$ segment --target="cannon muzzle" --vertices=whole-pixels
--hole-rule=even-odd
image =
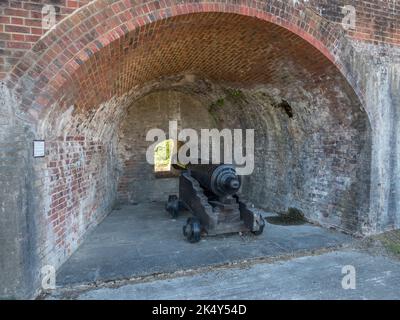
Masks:
[[[239,190],[241,186],[241,179],[237,174],[234,165],[222,164],[218,165],[210,164],[190,164],[186,167],[190,173],[190,175],[198,181],[202,187],[220,197],[229,196],[236,194]]]

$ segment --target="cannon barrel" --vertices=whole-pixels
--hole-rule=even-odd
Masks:
[[[216,195],[221,197],[233,195],[237,193],[240,188],[241,184],[241,178],[237,175],[235,167],[233,165],[223,164],[190,164],[186,167],[189,171],[191,176],[199,182],[202,187],[212,192]]]

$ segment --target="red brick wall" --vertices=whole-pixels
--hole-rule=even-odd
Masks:
[[[41,217],[39,238],[43,242],[40,246],[40,257],[46,263],[51,263],[56,266],[63,262],[77,247],[86,231],[100,222],[113,206],[115,194],[113,194],[110,179],[111,170],[106,170],[110,165],[110,144],[87,136],[68,136],[60,139],[46,141],[47,154],[44,160],[37,159],[36,163],[41,163],[40,178],[37,183],[38,187],[42,188],[44,200],[40,209],[44,212]]]
[[[42,29],[42,9],[45,4],[49,4],[54,5],[56,13],[56,19],[59,21],[71,14],[79,7],[84,5],[92,0],[29,0],[25,1],[17,0],[0,0],[0,79],[4,78],[24,53],[32,48],[33,46],[47,30]]]
[[[400,2],[396,0],[311,0],[307,5],[315,10],[323,17],[337,24],[342,23],[343,18],[342,7],[346,5],[352,5],[356,10],[356,26],[355,30],[350,29],[346,33],[352,38],[365,42],[377,44],[388,44],[400,46]]]
[[[57,22],[74,12],[76,8],[81,7],[94,0],[36,0],[24,1],[2,0],[0,4],[0,79],[5,78],[23,54],[30,49],[45,32],[41,26],[41,9],[44,4],[51,4],[55,6],[57,14]],[[352,5],[356,8],[357,16],[356,30],[350,30],[346,33],[355,39],[374,43],[385,43],[395,45],[400,45],[400,30],[399,26],[400,16],[400,4],[394,0],[363,1],[359,0],[312,0],[306,2],[305,9],[300,2],[299,7],[306,11],[313,11],[327,20],[339,25],[344,17],[340,7],[344,5]],[[291,19],[293,14],[288,1],[259,1],[247,0],[240,2],[245,6],[263,8],[277,15],[282,15]],[[168,0],[137,2],[152,3],[144,7],[143,12],[169,6],[176,1]],[[126,8],[131,6],[131,1],[116,1],[114,9],[118,6]],[[309,25],[311,31],[314,22],[306,19],[302,22],[297,22],[300,24]],[[185,2],[190,3],[194,1],[177,1],[180,3]],[[223,1],[224,4],[231,1]],[[217,0],[216,3],[222,2]]]

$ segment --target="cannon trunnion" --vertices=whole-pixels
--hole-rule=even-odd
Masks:
[[[186,208],[192,213],[194,217],[189,218],[183,229],[184,236],[191,242],[198,242],[202,232],[211,235],[250,231],[257,235],[262,234],[265,224],[261,215],[248,208],[245,203],[240,201],[237,193],[241,185],[241,179],[236,173],[234,166],[224,164],[218,165],[192,164],[187,166],[187,170],[183,171],[180,175],[179,180],[179,198],[176,196],[170,196],[167,203],[166,208],[174,218],[178,215],[180,209]]]

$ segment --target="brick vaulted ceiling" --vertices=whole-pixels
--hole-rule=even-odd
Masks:
[[[198,74],[212,80],[242,86],[250,86],[263,83],[279,88],[285,88],[289,83],[294,84],[300,80],[302,86],[331,86],[327,81],[324,85],[325,78],[340,77],[345,81],[333,63],[317,49],[306,41],[290,31],[275,24],[253,17],[229,13],[208,12],[187,14],[160,20],[143,26],[127,33],[105,47],[97,40],[98,52],[86,52],[89,58],[84,62],[77,57],[73,59],[78,66],[74,72],[51,97],[43,90],[38,93],[37,101],[44,106],[49,100],[65,107],[75,104],[76,110],[87,110],[92,109],[113,97],[121,95],[133,88],[162,77],[187,72]]]
[[[299,79],[311,85],[330,72],[338,72],[330,61],[316,49],[304,40],[282,27],[253,18],[234,14],[216,13],[207,13],[203,14],[191,14],[163,20],[146,26],[128,34],[96,53],[78,69],[70,82],[66,83],[62,91],[65,104],[74,104],[79,109],[92,108],[116,95],[121,95],[134,87],[162,77],[187,72],[198,74],[215,81],[222,81],[232,84],[249,85],[267,83],[279,88]]]

